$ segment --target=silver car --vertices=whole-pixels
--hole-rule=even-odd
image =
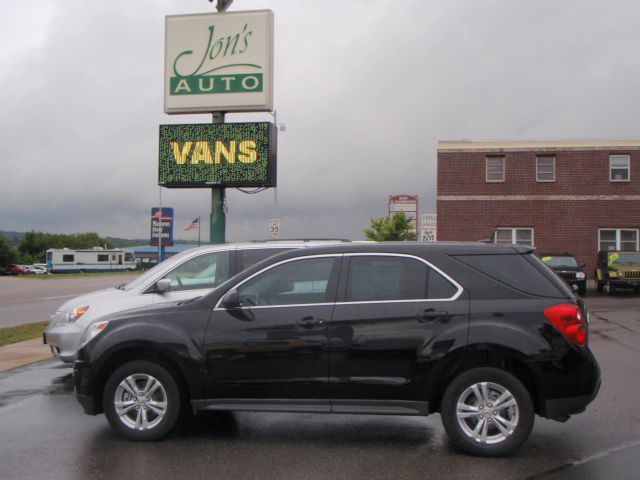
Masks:
[[[44,340],[50,347],[54,356],[67,364],[75,360],[77,351],[81,346],[85,330],[105,315],[124,310],[151,304],[191,298],[202,295],[219,285],[235,274],[268,257],[285,250],[320,244],[335,243],[339,241],[301,240],[297,241],[259,242],[212,245],[192,249],[179,253],[129,282],[119,286],[78,296],[64,303],[53,315],[49,325],[45,331]]]

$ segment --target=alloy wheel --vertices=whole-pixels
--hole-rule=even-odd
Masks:
[[[481,382],[472,385],[465,390],[458,399],[456,409],[456,416],[459,426],[467,437],[480,444],[488,445],[501,443],[510,437],[515,431],[518,425],[520,413],[517,401],[512,393],[504,387],[495,383],[487,382]]]

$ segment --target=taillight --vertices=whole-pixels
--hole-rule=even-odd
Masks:
[[[587,335],[586,317],[581,308],[577,305],[569,303],[565,303],[546,308],[543,313],[553,324],[568,340],[577,345],[582,346],[586,345]]]

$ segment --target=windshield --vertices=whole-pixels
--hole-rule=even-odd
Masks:
[[[543,256],[542,261],[548,266],[553,268],[570,267],[578,267],[577,260],[572,256]]]
[[[640,263],[640,252],[616,252],[609,254],[609,263]]]
[[[127,291],[134,289],[146,284],[152,279],[157,276],[158,272],[179,262],[191,250],[186,250],[173,256],[167,260],[155,266],[136,278],[118,288]]]

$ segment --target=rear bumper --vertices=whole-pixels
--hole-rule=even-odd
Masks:
[[[545,417],[550,419],[559,420],[565,420],[572,415],[584,412],[588,404],[594,400],[599,390],[601,384],[599,381],[597,387],[594,393],[590,395],[556,399],[550,399],[545,401]]]

